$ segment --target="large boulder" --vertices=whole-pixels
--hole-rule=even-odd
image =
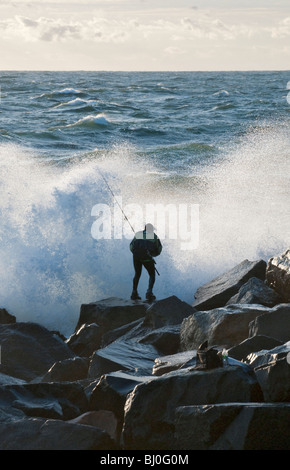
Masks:
[[[84,379],[86,379],[88,375],[89,363],[89,358],[83,357],[73,357],[75,358],[64,359],[66,360],[56,362],[47,372],[42,378],[34,379],[42,382],[72,382]]]
[[[5,324],[16,323],[16,318],[15,316],[10,314],[5,308],[0,308],[0,324]]]
[[[255,369],[255,374],[263,392],[265,402],[290,402],[290,365],[287,356],[276,360],[268,364],[260,366],[261,367]],[[289,425],[290,427],[290,420]]]
[[[174,448],[180,450],[184,449],[189,450],[290,450],[289,432],[290,414],[290,404],[246,403],[224,403],[216,404],[177,407],[176,411]]]
[[[197,349],[201,343],[208,339],[209,346],[218,345],[229,348],[240,343],[249,336],[249,324],[257,317],[270,310],[266,307],[254,304],[250,305],[242,305],[231,305],[226,307],[205,311],[199,311],[194,313],[183,321],[181,325],[180,336],[180,349],[184,351],[192,349]]]
[[[195,312],[195,310],[192,306],[181,300],[175,296],[173,296],[160,300],[153,304],[147,309],[145,319],[143,324],[154,329],[163,327],[167,325],[177,325],[181,323],[183,319]]]
[[[0,450],[69,450],[73,451],[78,450],[112,450],[117,449],[116,444],[107,433],[94,426],[79,424],[57,420],[34,418],[29,419],[22,419],[7,423],[0,423],[0,431],[1,437],[0,446]]]
[[[29,381],[46,373],[53,364],[58,361],[74,357],[75,355],[60,337],[39,324],[28,322],[19,322],[19,323],[0,325],[0,334],[1,356],[0,372],[18,378]]]
[[[228,301],[235,295],[238,293],[241,286],[247,282],[250,278],[255,277],[264,281],[267,263],[263,260],[253,261],[245,260],[230,270],[198,288],[195,294],[195,300],[192,306],[198,310],[208,310],[225,306]]]
[[[82,386],[76,383],[42,383],[30,384],[0,386],[0,411],[6,412],[6,420],[9,420],[9,415],[14,416],[16,410],[29,417],[38,417],[56,419],[71,419],[87,411],[88,401]]]
[[[89,410],[107,410],[113,412],[117,422],[116,435],[118,440],[119,440],[123,424],[124,414],[124,407],[128,394],[132,392],[137,385],[144,383],[153,377],[147,376],[135,376],[121,371],[103,375],[92,391],[89,400]]]
[[[268,285],[272,288],[282,297],[283,301],[289,303],[290,301],[290,248],[283,253],[279,256],[273,257],[268,261],[266,272],[266,281]]]
[[[259,335],[263,335],[270,336],[274,338],[283,342],[290,340],[290,303],[286,304],[280,304],[271,309],[264,314],[257,317],[250,323],[249,328],[249,336]]]
[[[245,360],[249,354],[259,351],[264,350],[269,350],[282,345],[282,342],[270,337],[262,335],[258,335],[246,339],[239,344],[233,347],[228,350],[228,355],[238,360]]]
[[[255,377],[251,372],[246,372],[242,367],[228,366],[205,371],[185,369],[174,371],[135,387],[133,391],[128,396],[125,406],[124,424],[122,434],[122,443],[125,449],[148,449],[153,450],[174,449],[174,433],[175,407],[193,404],[208,404],[212,403],[261,401],[262,393]]]
[[[155,358],[160,354],[156,350],[151,344],[142,344],[134,339],[130,340],[124,340],[120,339],[97,351],[92,355],[88,375],[89,378],[97,378],[104,374],[121,370],[126,371],[134,371],[139,375],[146,375],[151,373]]]
[[[120,298],[113,297],[105,299],[93,303],[81,305],[80,316],[76,327],[76,331],[84,324],[88,324],[95,323],[101,327],[102,327],[103,333],[117,328],[121,326],[132,322],[145,316],[146,310],[148,308],[148,304],[140,301],[135,301],[122,299]]]
[[[73,352],[79,356],[90,357],[93,353],[93,352],[101,347],[102,337],[103,332],[101,327],[95,323],[88,324],[84,324],[67,339],[66,343]]]
[[[260,304],[265,306],[272,307],[281,302],[280,296],[272,289],[266,285],[264,281],[255,277],[251,277],[239,290],[238,293],[229,299],[226,305],[235,304]]]
[[[261,366],[266,366],[270,364],[274,364],[277,360],[281,359],[286,358],[289,353],[290,355],[290,341],[285,343],[268,350],[266,349],[255,352],[252,352],[246,357],[245,362],[255,369]]]
[[[184,368],[191,367],[195,366],[197,362],[197,350],[188,350],[190,351],[179,352],[175,354],[168,355],[159,357],[155,359],[154,365],[153,367],[152,374],[156,376],[160,376],[172,371]]]

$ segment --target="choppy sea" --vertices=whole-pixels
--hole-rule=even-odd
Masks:
[[[244,260],[266,259],[289,248],[290,220],[290,89],[290,72],[165,72],[161,73],[89,72],[0,72],[0,189],[0,306],[16,316],[18,321],[35,321],[68,335],[75,329],[81,304],[113,296],[129,299],[132,287],[133,267],[129,245],[133,232],[124,213],[135,230],[140,230],[147,221],[146,212],[148,206],[164,210],[164,220],[157,214],[153,222],[162,240],[163,252],[156,260],[158,271],[154,292],[158,299],[174,295],[189,303],[193,303],[195,290],[202,284]],[[195,247],[185,249],[182,243],[185,232],[189,238],[194,231]],[[138,290],[143,298],[147,287],[147,273],[143,273]],[[194,218],[189,210],[195,207]]]

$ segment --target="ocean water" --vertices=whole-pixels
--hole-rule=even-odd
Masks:
[[[118,207],[112,193],[116,196],[135,231],[140,230],[147,221],[145,209],[149,204],[176,207],[199,207],[198,217],[180,216],[178,230],[169,216],[166,220],[166,230],[162,238],[163,252],[156,260],[158,272],[154,291],[158,299],[174,295],[189,303],[193,303],[195,290],[202,284],[244,260],[266,259],[289,248],[290,218],[289,202],[290,190],[290,104],[287,100],[290,72],[271,72],[130,73],[92,72],[1,72],[0,131],[0,217],[0,305],[16,316],[18,321],[35,321],[69,336],[73,331],[78,319],[81,304],[113,296],[129,298],[132,289],[133,267],[129,244],[134,234]],[[103,203],[111,213],[112,239],[93,237],[92,227],[96,219],[93,208]],[[194,249],[183,249],[181,242],[181,223],[188,233],[198,233],[198,243]],[[138,291],[144,298],[148,276],[143,272]],[[132,203],[143,210],[138,216],[132,210]],[[154,222],[158,234],[158,218]]]

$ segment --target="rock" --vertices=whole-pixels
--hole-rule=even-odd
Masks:
[[[104,347],[108,345],[118,339],[122,337],[125,339],[130,339],[134,337],[140,337],[148,331],[152,330],[151,329],[143,327],[144,316],[142,318],[134,321],[128,324],[123,325],[120,327],[110,331],[104,334],[102,338],[102,342],[101,346]]]
[[[134,371],[140,375],[146,375],[151,373],[155,358],[159,355],[156,349],[152,346],[138,343],[136,340],[122,340],[120,339],[110,344],[106,347],[95,352],[92,356],[89,370],[88,377],[92,378],[99,377],[104,374],[111,372],[122,370],[129,371]]]
[[[241,286],[247,282],[252,277],[256,277],[264,281],[267,263],[265,261],[261,260],[250,262],[252,261],[245,260],[227,272],[221,275],[204,285],[198,288],[195,294],[195,300],[193,304],[193,307],[198,310],[208,310],[225,306],[229,299],[238,293]]]
[[[198,311],[187,318],[182,322],[180,332],[180,348],[182,351],[196,349],[207,339],[209,346],[220,345],[229,348],[240,343],[249,336],[249,324],[257,317],[269,311],[267,307],[256,305],[231,305],[226,307],[205,311]]]
[[[0,450],[93,450],[112,450],[117,449],[116,445],[107,433],[93,426],[83,425],[59,420],[31,419],[24,419],[8,423],[0,423],[0,431],[1,437]]]
[[[21,410],[26,416],[35,417],[39,417],[57,419],[71,419],[87,411],[88,401],[82,386],[76,383],[44,383],[30,384],[0,386],[0,409],[6,410],[7,414],[14,415],[16,410]]]
[[[190,450],[290,450],[289,438],[290,404],[248,403],[223,403],[221,404],[214,404],[191,406],[184,406],[176,408],[174,448],[179,450],[183,449]]]
[[[171,326],[167,326],[160,328],[148,333],[138,341],[141,343],[150,344],[157,350],[159,354],[168,355],[178,352],[179,347],[180,343],[180,325],[173,325]]]
[[[281,302],[280,296],[272,289],[266,285],[264,281],[255,277],[252,277],[240,288],[237,294],[230,298],[226,305],[235,304],[258,304],[270,307],[272,307]]]
[[[114,372],[114,373],[103,375],[93,390],[90,397],[89,404],[89,410],[108,410],[113,413],[117,420],[116,437],[117,442],[119,441],[124,419],[124,407],[128,394],[132,392],[136,386],[147,381],[152,379],[152,377],[141,376],[135,376],[122,372]]]
[[[81,415],[74,419],[67,422],[78,424],[82,424],[96,427],[108,433],[111,438],[116,441],[117,439],[117,420],[113,412],[106,410],[101,410],[97,411],[90,411]]]
[[[93,353],[95,351],[101,347],[102,337],[103,331],[101,327],[95,323],[88,324],[84,324],[74,333],[66,341],[66,343],[69,347],[76,355],[84,357],[90,357]]]
[[[9,376],[6,374],[0,373],[0,385],[18,384],[22,384],[26,383],[26,381],[21,379],[16,378],[11,376]]]
[[[249,336],[259,335],[263,335],[270,336],[280,341],[285,342],[290,340],[290,304],[279,304],[264,314],[256,318],[250,323],[249,330]]]
[[[250,354],[262,350],[266,350],[271,349],[283,344],[282,342],[270,337],[261,335],[257,335],[246,339],[239,344],[229,349],[228,351],[228,355],[238,360],[244,360]]]
[[[163,327],[167,325],[176,325],[181,323],[183,319],[195,312],[195,309],[187,303],[182,301],[175,296],[172,296],[156,302],[147,309],[146,314],[143,325],[150,327],[155,329]]]
[[[1,362],[0,367],[0,372],[28,381],[44,374],[55,362],[69,358],[74,357],[74,354],[69,348],[58,336],[50,332],[46,328],[35,323],[20,323],[0,325]]]
[[[290,367],[289,360],[287,360],[287,356],[276,360],[269,364],[260,366],[260,367],[255,369],[255,373],[262,390],[264,397],[265,402],[290,402]]]
[[[88,324],[95,323],[102,327],[103,333],[117,328],[123,325],[128,324],[142,317],[145,317],[146,310],[149,305],[142,302],[121,299],[114,297],[104,299],[93,303],[81,305],[80,317],[76,329],[77,330],[84,324]]]
[[[6,309],[0,308],[0,324],[7,324],[16,323],[16,317],[10,314]]]
[[[278,256],[271,258],[268,262],[266,270],[266,281],[268,285],[273,289],[282,297],[282,301],[286,303],[290,303],[290,249],[285,251],[285,252]]]
[[[42,382],[71,382],[87,378],[89,366],[89,358],[73,357],[75,358],[64,359],[66,360],[56,362],[40,380]]]
[[[155,361],[152,372],[156,376],[160,376],[172,371],[188,367],[193,367],[196,365],[196,361],[197,351],[195,350],[190,350],[188,351],[182,352],[174,354],[156,358]]]
[[[124,424],[122,434],[122,443],[125,450],[138,449],[148,449],[153,450],[174,449],[174,435],[175,407],[196,404],[204,405],[213,403],[261,401],[262,395],[260,388],[253,373],[245,372],[241,367],[229,366],[205,371],[190,370],[186,369],[172,372],[137,386],[128,396],[125,406]]]
[[[290,341],[287,342],[270,350],[262,350],[255,352],[253,352],[247,356],[245,360],[252,368],[256,368],[262,366],[266,366],[271,363],[275,363],[275,361],[286,357],[290,352]]]

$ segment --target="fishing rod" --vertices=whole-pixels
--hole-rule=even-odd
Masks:
[[[136,233],[132,225],[129,220],[124,211],[119,203],[106,179],[100,169],[98,169],[98,171],[100,175],[103,179],[106,185],[113,197],[121,211],[125,219],[128,223],[132,230],[135,236],[136,234]],[[151,256],[148,249],[148,254],[152,260],[154,264],[154,267],[156,272],[160,277],[160,274],[155,266],[156,262],[153,258],[152,255]]]

